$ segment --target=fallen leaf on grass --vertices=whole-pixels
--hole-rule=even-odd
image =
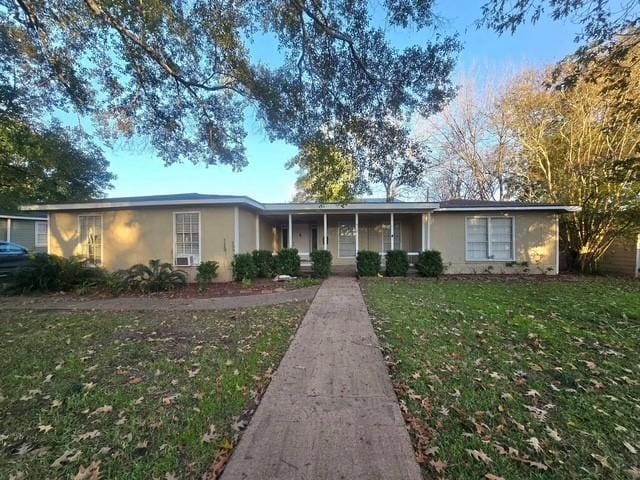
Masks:
[[[53,429],[54,428],[50,425],[39,425],[38,428],[39,431],[44,433],[48,433],[49,431]]]
[[[479,461],[481,461],[488,465],[492,463],[493,462],[491,458],[484,452],[480,450],[476,450],[468,449],[465,451],[475,459]]]
[[[100,480],[101,476],[100,467],[100,461],[93,461],[90,465],[86,467],[80,466],[78,473],[74,476],[74,480]]]
[[[561,442],[561,438],[556,430],[547,426],[546,425],[546,430],[549,436],[550,437],[554,440],[558,442]]]
[[[219,436],[216,432],[216,430],[215,425],[211,424],[213,425],[209,425],[208,430],[203,434],[202,438],[202,442],[207,443],[209,443],[219,437]]]
[[[51,465],[52,468],[60,468],[65,464],[72,463],[78,460],[82,453],[80,450],[66,450],[63,454],[54,461]]]
[[[611,467],[608,462],[607,457],[592,453],[591,457],[598,461],[603,468],[606,468],[611,469]]]
[[[488,480],[505,480],[505,478],[500,476],[497,476],[493,474],[489,473],[485,474],[485,479]]]
[[[440,460],[431,460],[429,463],[430,467],[431,465],[437,473],[440,474],[444,473],[444,472],[448,465],[447,462]]]
[[[631,454],[637,454],[637,450],[633,445],[626,441],[624,441],[623,444]]]
[[[101,435],[101,432],[97,430],[93,430],[95,431],[92,431],[81,434],[75,436],[75,440],[78,441],[84,441],[86,440],[95,438]]]
[[[98,408],[89,414],[89,416],[92,416],[97,414],[108,413],[112,412],[113,408],[111,405],[105,405],[103,406]]]
[[[526,442],[537,452],[541,452],[542,450],[542,446],[541,448],[540,441],[536,438],[538,437],[531,437]]]

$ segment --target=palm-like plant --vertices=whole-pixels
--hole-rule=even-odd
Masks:
[[[161,263],[159,259],[151,259],[147,265],[137,264],[129,268],[126,272],[124,281],[129,290],[138,290],[145,293],[172,290],[184,286],[187,280],[186,274],[180,270],[174,270],[170,263]]]

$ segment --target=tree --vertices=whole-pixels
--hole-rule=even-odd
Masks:
[[[504,112],[499,108],[500,96],[503,92],[493,76],[490,85],[478,85],[474,80],[475,74],[470,74],[462,77],[457,96],[438,114],[430,118],[424,118],[419,122],[418,133],[431,147],[431,155],[434,165],[426,179],[428,191],[439,199],[461,198],[487,200],[502,200],[508,197],[507,187],[513,159],[513,142]]]
[[[387,202],[393,201],[403,194],[403,188],[410,187],[415,187],[419,184],[428,165],[427,150],[423,144],[413,137],[407,124],[399,118],[385,117],[363,119],[351,125],[350,131],[353,138],[351,149],[365,175],[369,185],[376,184],[382,185],[385,191],[385,198]]]
[[[4,208],[13,209],[22,204],[33,202],[55,202],[81,200],[102,196],[107,188],[111,188],[111,181],[115,178],[108,170],[108,162],[97,147],[79,132],[70,131],[55,125],[46,129],[36,130],[19,121],[5,118],[0,120],[0,204]]]
[[[362,181],[354,158],[322,134],[318,134],[315,138],[304,145],[298,154],[287,163],[287,168],[298,168],[298,177],[296,181],[296,194],[293,201],[300,202],[312,201],[321,202],[343,203],[366,191],[366,186]]]
[[[585,271],[591,270],[616,237],[640,229],[640,124],[632,111],[618,109],[617,91],[604,92],[599,84],[583,79],[577,81],[573,87],[562,89],[544,88],[542,74],[534,73],[523,77],[508,91],[503,106],[518,143],[518,162],[512,178],[514,191],[518,198],[530,201],[541,201],[580,206],[582,211],[574,215],[561,216],[561,238],[563,246],[580,270]],[[640,67],[637,63],[632,68],[636,77],[640,79]],[[632,91],[628,95],[638,95]]]
[[[365,0],[336,0],[328,3],[311,0],[240,0],[231,4],[224,0],[165,1],[95,0],[0,0],[0,115],[9,113],[38,118],[63,110],[91,116],[104,138],[147,138],[167,164],[186,160],[226,165],[239,169],[247,164],[243,143],[245,112],[249,109],[262,120],[270,135],[302,147],[327,124],[346,123],[365,109],[370,113],[389,109],[392,113],[418,111],[426,114],[439,108],[454,92],[449,78],[460,43],[455,36],[435,35],[431,40],[399,50],[391,45],[384,28],[436,30],[433,0],[383,1],[386,21],[375,23],[381,11]],[[252,56],[251,43],[264,37],[274,40],[279,55],[270,66]]]

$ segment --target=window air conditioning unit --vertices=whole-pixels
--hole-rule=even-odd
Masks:
[[[195,263],[195,259],[193,255],[186,255],[184,256],[177,256],[176,259],[176,265],[179,266],[193,266]]]

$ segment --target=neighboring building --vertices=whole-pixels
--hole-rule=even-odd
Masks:
[[[598,263],[598,269],[604,273],[610,273],[638,277],[640,276],[640,234],[617,238]]]
[[[314,249],[328,249],[333,253],[333,265],[354,267],[357,250],[374,250],[384,255],[391,247],[408,251],[413,259],[422,250],[432,249],[441,251],[447,273],[558,273],[558,215],[577,211],[577,207],[513,202],[485,202],[457,200],[445,202],[397,202],[389,203],[365,201],[343,205],[336,204],[294,203],[264,204],[245,196],[181,194],[141,197],[102,199],[84,202],[25,206],[23,210],[41,210],[49,213],[50,253],[66,256],[80,255],[111,270],[120,269],[155,258],[171,262],[194,275],[195,267],[200,261],[215,260],[220,264],[220,281],[230,280],[233,255],[259,249],[276,251],[289,245],[298,249],[304,261]]]
[[[0,241],[9,241],[20,245],[31,251],[38,252],[47,252],[48,246],[48,232],[47,215],[42,213],[33,213],[29,212],[13,213],[0,211]]]

